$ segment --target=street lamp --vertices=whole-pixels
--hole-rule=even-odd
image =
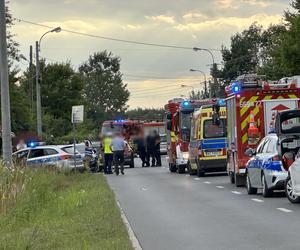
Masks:
[[[206,76],[205,72],[200,70],[190,69],[190,72],[199,72],[203,74],[204,80],[204,87],[205,89],[204,88],[205,93],[205,97],[207,97],[207,83]]]
[[[208,52],[211,56],[212,58],[213,68],[212,72],[212,76],[214,81],[214,85],[217,85],[217,80],[215,75],[214,72],[217,66],[216,65],[214,56],[211,50],[203,48],[194,47],[193,49],[195,52],[202,51]],[[210,83],[210,91],[209,95],[211,96],[209,96],[211,99],[212,92],[212,88]]]
[[[37,101],[36,99],[37,111],[37,133],[40,138],[42,135],[42,120],[41,101],[41,77],[40,70],[39,53],[41,50],[41,42],[44,37],[45,36],[50,33],[59,33],[62,29],[59,27],[57,27],[53,29],[46,32],[40,37],[39,41],[36,41],[36,95]]]

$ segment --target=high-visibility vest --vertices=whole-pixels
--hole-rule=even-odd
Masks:
[[[113,153],[110,147],[112,140],[110,137],[105,137],[103,141],[104,147],[104,154],[111,154]]]

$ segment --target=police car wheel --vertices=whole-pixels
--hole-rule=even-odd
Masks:
[[[269,189],[266,181],[265,176],[266,175],[262,174],[262,195],[265,197],[271,197],[273,193],[273,191]]]
[[[247,172],[246,182],[247,192],[249,195],[256,194],[257,194],[257,188],[253,188],[251,185],[249,174]]]
[[[292,181],[289,175],[285,183],[285,192],[288,199],[291,203],[300,203],[300,197],[295,195],[294,194],[292,185]]]

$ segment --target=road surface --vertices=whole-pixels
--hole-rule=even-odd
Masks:
[[[172,174],[168,171],[166,160],[163,160],[163,168],[144,168],[126,169],[125,176],[108,176],[108,182],[115,193],[141,245],[144,250],[173,250],[202,249],[225,250],[283,249],[293,250],[300,249],[300,205],[290,204],[283,194],[279,192],[274,198],[263,198],[260,194],[251,196],[247,195],[245,188],[237,188],[229,183],[229,176],[218,175],[196,178],[195,176]]]

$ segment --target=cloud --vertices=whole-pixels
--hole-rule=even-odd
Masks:
[[[207,20],[208,18],[208,16],[198,11],[191,11],[187,13],[182,16],[183,20],[187,22],[194,21]]]
[[[265,27],[269,26],[271,24],[276,24],[280,23],[282,19],[282,15],[279,15],[258,14],[248,17],[219,17],[215,19],[209,20],[202,22],[192,22],[184,24],[179,24],[173,27],[176,29],[182,31],[186,30],[195,31],[208,30],[217,29],[221,29],[225,27],[235,27],[239,29],[246,28],[252,24],[253,22],[257,22]]]
[[[174,16],[160,15],[156,16],[145,16],[146,19],[151,20],[156,22],[160,22],[170,24],[174,24],[175,22],[175,20]]]
[[[234,9],[232,10],[240,9],[246,5],[254,6],[264,8],[268,7],[272,4],[271,1],[267,0],[217,0],[215,4],[220,9]]]

